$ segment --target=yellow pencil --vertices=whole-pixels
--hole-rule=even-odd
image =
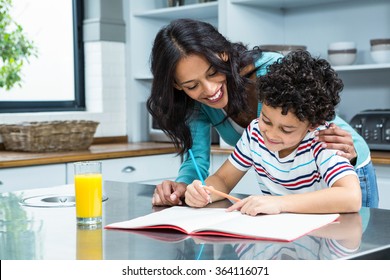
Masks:
[[[203,186],[205,189],[211,192],[221,196],[228,199],[236,202],[240,201],[240,199],[225,193],[214,189],[207,186]]]
[[[223,197],[231,200],[236,202],[240,201],[240,199],[217,190],[204,186],[205,184],[204,180],[202,176],[195,160],[195,158],[191,149],[188,150],[188,151],[191,158],[194,166],[198,175],[198,176],[202,183],[202,187],[206,188],[205,189],[215,193]]]

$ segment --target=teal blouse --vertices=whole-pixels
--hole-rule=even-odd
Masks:
[[[222,109],[216,109],[200,103],[199,102],[200,110],[195,112],[194,116],[189,125],[192,133],[193,141],[192,150],[203,178],[207,178],[209,174],[211,141],[211,126],[214,126],[221,138],[229,145],[235,146],[242,134],[235,129],[229,121],[221,122],[225,118],[225,114]],[[370,162],[370,152],[368,146],[364,140],[350,125],[340,118],[336,117],[333,122],[343,129],[351,133],[358,156],[357,159],[356,168],[362,167]],[[177,182],[183,182],[188,184],[192,183],[195,179],[199,180],[198,176],[190,157],[186,154],[176,179]],[[257,71],[257,76],[261,76],[266,74],[268,65],[273,63],[283,55],[271,52],[264,52],[261,58],[255,64],[256,67],[263,65]],[[261,110],[261,103],[259,103],[258,116]]]

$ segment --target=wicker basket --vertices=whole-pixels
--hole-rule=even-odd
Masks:
[[[19,124],[12,124],[0,125],[0,133],[6,150],[18,151],[39,152],[69,151],[76,150],[87,150],[92,143],[94,134],[99,123],[98,122],[82,120],[76,120],[74,121],[63,121],[41,122],[27,122]]]

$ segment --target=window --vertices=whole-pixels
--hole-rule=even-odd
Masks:
[[[23,64],[22,77],[22,87],[16,86],[8,91],[0,87],[0,113],[19,112],[70,111],[78,111],[85,110],[84,65],[84,58],[82,34],[82,23],[83,11],[82,0],[13,0],[12,15],[15,21],[21,25],[27,37],[32,40],[37,48],[38,56],[29,58],[29,63]]]

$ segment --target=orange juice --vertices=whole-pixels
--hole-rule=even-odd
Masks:
[[[102,174],[76,174],[74,178],[75,182],[76,215],[77,218],[87,218],[102,217]]]
[[[76,258],[79,260],[96,260],[103,259],[102,238],[102,227],[89,229],[90,228],[83,228],[77,227],[77,243]]]

